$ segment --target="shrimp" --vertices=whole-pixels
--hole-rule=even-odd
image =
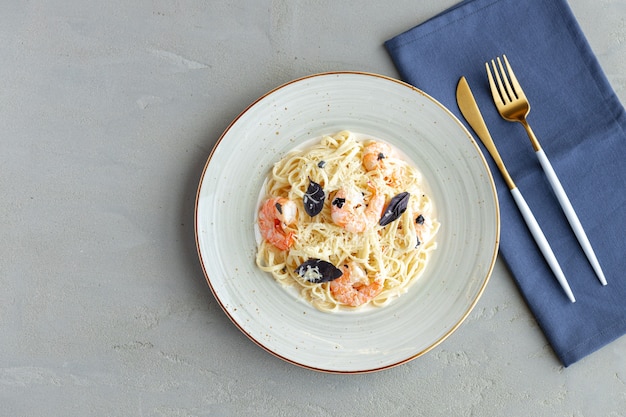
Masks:
[[[264,202],[259,212],[258,221],[260,231],[263,238],[280,250],[288,250],[294,243],[295,232],[287,230],[289,226],[296,222],[297,206],[293,201],[280,197],[278,198],[270,198]]]
[[[350,232],[357,233],[361,233],[377,224],[381,217],[385,202],[384,195],[378,194],[376,188],[370,185],[367,186],[373,191],[368,205],[365,204],[363,194],[354,187],[342,188],[337,191],[332,201],[331,208],[331,217],[334,223],[339,226]]]
[[[357,307],[370,301],[383,291],[383,283],[380,279],[376,279],[371,282],[362,267],[352,262],[342,267],[344,271],[342,276],[330,282],[330,291],[333,297],[339,302],[352,307]]]
[[[373,142],[365,146],[362,159],[363,165],[367,171],[379,170],[386,181],[392,186],[397,181],[395,169],[388,163],[387,159],[392,155],[393,151],[390,146],[382,142]]]

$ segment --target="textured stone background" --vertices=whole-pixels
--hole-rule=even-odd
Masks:
[[[208,289],[198,262],[193,235],[193,212],[196,186],[212,145],[234,117],[261,94],[296,77],[329,70],[361,70],[397,76],[382,42],[454,4],[457,0],[404,0],[368,5],[360,1],[213,0],[149,1],[9,0],[0,12],[0,191],[0,405],[1,416],[363,416],[533,416],[612,417],[626,415],[626,339],[620,339],[568,369],[561,368],[501,261],[478,305],[460,329],[432,352],[400,367],[370,375],[338,376],[308,371],[279,360],[249,341],[226,317]],[[571,6],[617,93],[626,102],[626,3],[622,0],[571,0]]]

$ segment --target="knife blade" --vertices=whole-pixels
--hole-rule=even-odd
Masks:
[[[516,186],[508,172],[501,158],[484,120],[467,81],[465,77],[461,77],[457,86],[456,94],[457,102],[462,114],[483,143],[494,160],[504,179],[509,189],[514,189]]]

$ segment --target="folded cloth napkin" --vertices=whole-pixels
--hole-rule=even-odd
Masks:
[[[456,104],[455,93],[459,77],[466,77],[507,168],[535,215],[554,251],[577,299],[577,303],[570,303],[544,260],[495,165],[482,145],[496,183],[501,213],[501,254],[508,265],[523,296],[556,354],[565,367],[570,365],[626,333],[626,113],[608,82],[565,0],[466,0],[425,22],[387,41],[385,45],[402,79],[435,98],[465,122]],[[608,286],[602,286],[592,270],[549,185],[522,126],[502,119],[495,108],[489,90],[484,63],[505,53],[532,106],[528,120],[562,183],[579,217],[607,277]]]

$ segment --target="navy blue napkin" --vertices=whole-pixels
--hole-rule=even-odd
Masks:
[[[495,165],[481,144],[495,179],[501,211],[501,239],[500,252],[511,271],[520,291],[562,364],[568,366],[626,333],[626,113],[609,83],[565,0],[466,0],[429,20],[387,41],[385,45],[402,79],[431,95],[454,113],[465,123],[455,101],[456,84],[461,76],[466,77],[504,161],[518,187],[530,206],[557,256],[577,300],[574,304],[568,300],[539,251]],[[545,177],[525,132],[520,124],[503,121],[491,100],[484,63],[505,53],[532,106],[528,120],[562,183],[587,233],[608,281],[607,287],[601,285],[576,239]]]

